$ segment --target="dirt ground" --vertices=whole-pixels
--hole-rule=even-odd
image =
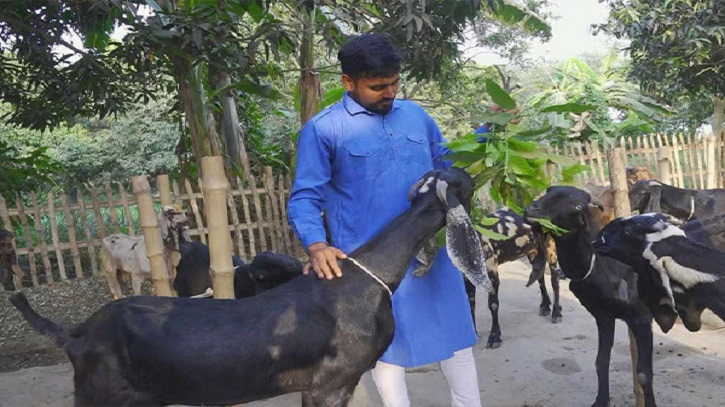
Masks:
[[[566,280],[562,285],[563,322],[555,325],[548,319],[538,315],[539,294],[536,287],[525,288],[529,267],[527,263],[517,262],[502,266],[501,303],[500,316],[504,341],[500,349],[484,349],[490,323],[485,294],[479,293],[477,319],[481,339],[475,349],[484,406],[532,407],[537,406],[589,406],[596,395],[596,377],[594,366],[597,344],[597,330],[593,319],[570,293]],[[666,336],[655,326],[654,385],[658,404],[664,406],[722,406],[722,384],[725,380],[725,324],[710,316],[701,332],[689,333],[679,324]],[[72,405],[72,367],[48,342],[35,336],[0,342],[0,366],[5,372],[0,374],[0,406],[51,406],[66,407]],[[610,376],[612,406],[633,406],[632,378],[627,331],[624,323],[618,322]],[[436,364],[412,370],[407,377],[413,406],[434,407],[450,405],[445,380]],[[356,407],[381,405],[369,372],[356,390],[352,405]],[[251,404],[247,407],[283,407],[300,405],[300,395],[293,394]],[[2,312],[10,312],[2,305]]]

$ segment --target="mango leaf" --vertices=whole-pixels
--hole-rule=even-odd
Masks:
[[[507,92],[503,89],[494,81],[490,79],[486,79],[486,91],[495,103],[505,110],[513,109],[516,108],[516,103]]]
[[[326,90],[322,99],[320,103],[320,110],[339,101],[343,98],[345,91],[345,87],[337,87],[330,89]]]
[[[500,241],[509,239],[509,237],[498,233],[480,226],[476,224],[474,224],[474,226],[479,233],[485,237],[491,240],[495,240]]]
[[[563,104],[549,106],[541,110],[541,112],[571,113],[578,114],[588,111],[594,110],[597,106],[592,105],[573,103],[567,103]]]
[[[508,124],[510,120],[516,117],[516,115],[508,113],[502,112],[485,112],[477,116],[473,119],[477,122],[486,123],[493,123],[502,126]],[[486,137],[491,133],[486,133]]]

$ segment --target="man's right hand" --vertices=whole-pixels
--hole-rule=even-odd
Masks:
[[[345,259],[347,256],[339,249],[328,245],[324,242],[317,242],[308,247],[309,260],[303,270],[303,274],[308,275],[311,268],[319,278],[330,280],[336,277],[341,277],[342,273],[337,261],[339,259]]]

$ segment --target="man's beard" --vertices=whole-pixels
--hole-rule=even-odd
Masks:
[[[393,99],[383,100],[378,102],[373,105],[369,106],[365,106],[366,109],[372,112],[377,114],[384,115],[388,113],[391,109],[393,104]]]

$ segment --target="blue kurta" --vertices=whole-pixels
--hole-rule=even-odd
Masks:
[[[288,206],[290,223],[306,249],[313,243],[327,241],[321,215],[324,211],[333,245],[346,253],[353,251],[378,233],[393,219],[409,207],[407,195],[413,184],[431,169],[450,165],[443,157],[448,151],[440,144],[445,141],[434,120],[420,107],[411,101],[395,100],[390,112],[384,116],[367,111],[346,94],[342,101],[322,111],[308,122],[300,132],[296,176]],[[454,351],[473,346],[477,340],[461,273],[453,266],[443,248],[438,254],[429,274],[424,277],[411,276],[412,266],[393,296],[393,309],[396,326],[394,340],[381,359],[388,363],[409,367],[440,361],[451,357]]]

